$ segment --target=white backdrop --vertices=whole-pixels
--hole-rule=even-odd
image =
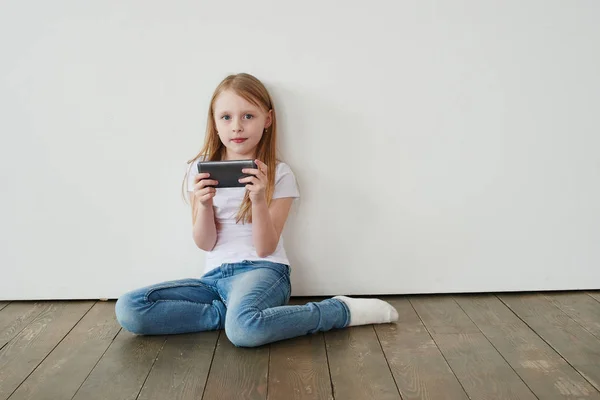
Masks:
[[[136,287],[170,279],[201,276],[205,256],[192,242],[190,211],[179,195],[186,161],[201,147],[209,98],[217,83],[229,73],[250,72],[265,82],[278,105],[282,158],[294,168],[303,197],[291,214],[284,236],[293,266],[293,295],[382,294],[600,288],[600,30],[598,1],[499,0],[326,2],[240,1],[9,1],[0,2],[0,244],[0,299],[113,298]]]

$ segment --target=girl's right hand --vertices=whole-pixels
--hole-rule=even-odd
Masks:
[[[216,188],[211,186],[217,185],[219,183],[215,180],[206,179],[211,175],[208,173],[199,173],[194,178],[194,196],[195,200],[199,202],[204,206],[212,206],[212,200],[216,193]]]

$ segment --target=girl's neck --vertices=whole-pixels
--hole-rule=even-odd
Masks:
[[[252,160],[256,157],[254,153],[243,154],[233,153],[228,150],[226,150],[223,160],[241,160],[252,159]]]

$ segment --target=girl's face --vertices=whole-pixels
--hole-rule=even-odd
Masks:
[[[214,116],[217,132],[227,151],[226,155],[226,159],[230,160],[239,159],[255,159],[255,150],[262,137],[264,130],[270,126],[272,120],[271,115],[271,111],[265,112],[259,107],[249,102],[232,91],[226,90],[221,93],[216,99],[214,105]]]

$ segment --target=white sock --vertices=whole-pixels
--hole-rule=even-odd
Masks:
[[[346,304],[350,312],[350,326],[372,324],[387,323],[398,320],[398,312],[392,305],[382,300],[371,298],[352,298],[344,296],[334,296],[333,298],[341,301]]]

